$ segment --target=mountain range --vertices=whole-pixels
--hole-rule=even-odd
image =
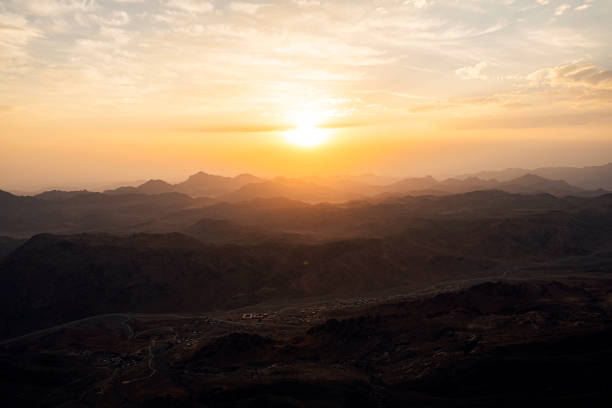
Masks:
[[[175,232],[131,233],[127,230],[113,234],[95,232],[66,235],[39,234],[24,242],[8,241],[4,244],[12,249],[0,262],[3,333],[14,335],[91,315],[128,311],[148,313],[181,312],[240,307],[258,302],[325,295],[354,296],[397,286],[498,274],[520,265],[542,265],[562,259],[585,263],[591,268],[607,264],[612,248],[612,196],[559,198],[549,195],[524,195],[493,191],[483,191],[456,195],[392,198],[378,203],[340,206],[302,204],[289,201],[269,200],[207,206],[179,218],[184,224],[173,224],[171,216],[159,224]]]
[[[230,178],[198,173],[182,183],[170,184],[160,180],[104,192],[50,190],[32,197],[0,192],[0,402],[1,406],[265,407],[349,407],[458,406],[535,405],[548,406],[594,405],[610,392],[605,388],[611,353],[612,193],[596,189],[530,173],[502,180],[479,177],[383,179],[372,176],[261,179],[247,175]]]
[[[181,183],[173,184],[157,179],[151,179],[136,187],[121,187],[103,192],[108,195],[115,195],[180,193],[195,198],[206,197],[221,202],[233,202],[264,198],[275,198],[280,197],[312,203],[325,202],[342,202],[401,194],[422,195],[433,195],[456,194],[470,191],[495,189],[513,193],[545,193],[561,196],[573,195],[582,196],[591,196],[605,193],[606,189],[612,190],[612,164],[580,168],[543,168],[534,170],[512,169],[496,172],[482,172],[477,174],[439,180],[429,176],[417,178],[407,178],[392,182],[386,178],[369,175],[346,177],[323,177],[289,178],[281,177],[266,179],[247,174],[243,174],[233,177],[227,177],[198,172]],[[54,190],[36,194],[36,198],[48,201],[58,201],[88,194],[87,190],[73,191],[63,191]]]
[[[570,184],[586,189],[599,189],[612,190],[612,163],[598,166],[576,167],[543,167],[529,170],[520,168],[513,168],[497,171],[486,171],[458,176],[457,178],[464,179],[474,177],[485,179],[495,179],[503,182],[523,176],[527,174],[531,174],[550,179],[560,180],[564,180]]]
[[[174,192],[186,194],[196,198],[204,196],[216,196],[231,192],[249,184],[264,182],[264,180],[249,174],[242,174],[235,177],[226,177],[199,172],[190,176],[186,181],[175,184],[170,184],[162,180],[150,180],[136,187],[120,187],[116,189],[103,191],[107,194],[153,194],[170,193]]]

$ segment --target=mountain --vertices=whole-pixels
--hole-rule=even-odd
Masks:
[[[434,189],[438,186],[439,182],[431,176],[425,176],[427,177],[415,178],[409,178],[401,180],[386,186],[385,190],[391,192],[409,192],[414,191]]]
[[[563,180],[550,180],[534,174],[527,174],[516,179],[500,183],[498,186],[499,189],[512,193],[545,193],[557,196],[564,196],[583,193],[582,189],[572,186]]]
[[[343,192],[354,197],[360,195],[364,197],[373,195],[381,192],[381,187],[396,182],[397,178],[386,177],[368,174],[362,175],[350,175],[328,176],[317,176],[301,177],[299,180],[312,183],[324,187]]]
[[[258,183],[264,180],[249,174],[242,174],[235,177],[227,177],[215,175],[211,175],[203,172],[199,172],[188,177],[186,181],[176,184],[170,184],[162,180],[150,180],[136,187],[120,187],[113,190],[107,190],[103,193],[110,194],[158,194],[174,192],[179,192],[195,198],[206,196],[216,196],[221,194],[225,194],[251,183]]]
[[[297,200],[307,202],[336,202],[345,201],[361,196],[357,193],[351,193],[299,179],[292,179],[279,177],[269,181],[248,184],[228,194],[219,197],[219,200],[228,202],[247,201],[259,198],[277,198],[281,197],[293,200]]]
[[[255,237],[292,237],[301,240],[308,236],[312,241],[369,236],[379,237],[402,228],[416,218],[483,217],[509,217],[527,211],[561,210],[569,211],[576,207],[605,201],[605,194],[598,200],[577,199],[589,196],[584,192],[560,200],[551,195],[538,192],[542,190],[560,194],[568,188],[565,183],[548,181],[533,177],[526,177],[516,182],[495,184],[500,188],[504,184],[509,190],[525,192],[530,194],[511,194],[500,191],[484,190],[459,194],[444,192],[418,196],[395,193],[359,201],[343,201],[348,193],[310,183],[285,179],[277,179],[270,182],[250,184],[217,200],[202,197],[195,199],[182,193],[147,194],[109,194],[99,193],[77,194],[64,199],[51,200],[0,193],[0,235],[26,237],[41,233],[72,234],[86,232],[130,233],[139,232],[193,232],[190,228],[201,220],[224,220],[228,224],[208,224],[212,231],[200,231],[199,235],[209,242],[214,239],[214,230],[220,227],[219,234],[225,237],[221,242],[247,242],[239,238],[246,227],[251,231],[242,238],[251,237],[250,242],[259,241]],[[329,201],[325,204],[314,204],[288,199],[282,196],[315,202]],[[448,188],[449,181],[437,183]]]
[[[27,196],[18,196],[2,190],[0,190],[0,204],[1,208],[6,208],[22,204],[32,203],[37,201],[31,197]]]
[[[235,177],[227,177],[212,175],[203,172],[199,172],[189,177],[186,181],[175,185],[176,190],[194,197],[207,196],[215,196],[227,193],[240,188],[248,184],[262,182],[263,180],[255,176],[248,174],[242,174]]]
[[[95,194],[86,190],[69,191],[55,190],[50,190],[38,194],[33,197],[43,200],[52,201],[60,201],[72,198],[78,196],[93,194]]]
[[[532,173],[548,178],[564,180],[571,184],[587,189],[597,189],[612,190],[612,162],[608,164],[599,166],[593,166],[578,168],[569,167],[549,168],[541,168],[537,169]]]
[[[24,243],[27,240],[21,239],[17,239],[9,237],[4,236],[0,236],[0,264],[3,260],[3,259]]]
[[[251,174],[245,173],[243,173],[237,176],[236,176],[232,179],[237,186],[243,186],[248,184],[260,182],[264,181],[264,179],[258,177]]]
[[[506,172],[497,174],[482,173],[481,177],[474,176],[453,178],[439,181],[430,176],[404,179],[390,184],[382,185],[371,184],[371,182],[385,182],[389,179],[371,176],[318,177],[290,178],[278,177],[271,180],[265,180],[249,174],[242,174],[235,177],[226,177],[199,172],[190,176],[182,183],[170,184],[162,180],[150,180],[136,187],[123,187],[103,192],[108,195],[182,193],[195,198],[202,197],[209,197],[228,202],[246,201],[258,198],[275,198],[280,197],[314,203],[321,202],[338,202],[363,199],[373,197],[383,198],[390,195],[406,194],[419,195],[438,195],[462,193],[472,191],[497,189],[514,193],[547,193],[555,195],[591,195],[604,194],[604,190],[593,191],[574,186],[559,178],[552,180],[535,173],[531,174],[521,169],[511,169]],[[86,190],[79,192],[47,191],[36,197],[47,200],[60,200],[81,194],[87,194]],[[590,180],[603,180],[606,173],[606,165],[601,168],[584,168],[583,173],[590,170]],[[583,179],[574,174],[572,179],[580,179],[582,184],[586,183]],[[507,175],[517,175],[516,178],[505,179]],[[500,180],[485,176],[498,175]]]
[[[113,195],[122,194],[160,194],[164,193],[177,192],[177,189],[172,185],[162,180],[154,180],[152,179],[136,187],[120,187],[116,189],[112,190],[107,190],[103,192],[106,194],[115,194]]]
[[[15,196],[8,193],[0,193],[0,235],[19,237],[26,237],[43,232],[66,233],[93,231],[107,231],[122,232],[147,229],[150,224],[161,220],[169,213],[183,209],[203,206],[210,203],[205,199],[194,199],[186,195],[177,193],[151,194],[119,194],[115,195],[99,193],[79,194],[60,200],[48,200],[32,197]],[[157,222],[157,228],[162,228],[163,222]]]
[[[339,296],[363,293],[411,281],[422,281],[428,272],[430,277],[444,275],[451,269],[456,277],[466,273],[473,275],[487,267],[487,263],[452,257],[434,257],[434,252],[404,244],[400,250],[377,240],[362,239],[315,245],[265,244],[254,246],[226,246],[206,245],[191,237],[175,234],[138,234],[125,237],[102,234],[83,234],[71,236],[37,235],[11,253],[0,267],[1,284],[0,289],[0,337],[7,337],[92,315],[127,311],[149,313],[194,312],[243,306],[269,299],[282,299],[329,294]]]
[[[197,210],[195,215],[224,211],[229,222],[213,218],[203,219],[185,229],[186,234],[168,233],[117,235],[95,233],[60,236],[45,234],[35,236],[11,252],[0,265],[0,320],[5,337],[91,315],[127,311],[149,313],[192,312],[240,307],[264,301],[278,301],[323,295],[354,296],[403,285],[434,283],[446,279],[470,279],[496,275],[521,267],[548,268],[557,263],[572,271],[604,271],[612,265],[612,204],[612,195],[593,198],[559,198],[549,195],[518,195],[495,191],[483,191],[452,196],[430,197],[407,197],[354,207],[325,205],[277,206],[275,211],[268,201],[209,206]],[[318,234],[318,242],[311,242],[296,234],[310,232]],[[249,213],[251,226],[244,221]]]
[[[531,174],[550,179],[559,180],[564,180],[570,184],[584,189],[595,190],[599,189],[612,190],[612,162],[604,165],[583,167],[543,167],[531,170],[516,168],[497,171],[493,171],[481,172],[459,176],[458,178],[476,177],[484,179],[495,179],[503,182],[523,176],[527,174]]]
[[[316,240],[314,237],[304,234],[292,233],[279,231],[279,232],[261,227],[240,225],[225,219],[203,219],[181,231],[186,234],[196,238],[201,242],[215,244],[257,244],[269,242],[300,243],[312,242]]]
[[[174,186],[157,179],[119,193],[95,193],[84,191],[49,191],[30,198],[0,191],[0,400],[1,406],[126,406],[237,407],[258,406],[313,407],[494,406],[498,405],[593,406],[602,399],[612,400],[606,381],[612,358],[612,278],[612,194],[582,189],[565,181],[528,173],[502,181],[474,177],[437,180],[429,176],[376,186],[357,178],[314,178],[261,180],[249,175],[227,178],[199,173]]]
[[[485,180],[474,176],[465,178],[451,178],[441,181],[437,181],[433,177],[429,176],[422,178],[411,178],[400,181],[385,187],[384,190],[388,193],[397,193],[418,195],[433,194],[431,195],[450,194],[455,194],[481,190],[491,190],[495,189],[513,193],[529,194],[544,193],[558,196],[577,195],[595,195],[602,194],[602,191],[587,191],[569,184],[565,181],[561,180],[551,180],[532,174],[526,174],[514,179],[501,182],[494,179]]]

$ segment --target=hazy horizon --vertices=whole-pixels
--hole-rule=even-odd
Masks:
[[[185,181],[192,175],[202,172],[212,175],[226,177],[234,177],[244,174],[249,174],[269,180],[286,177],[287,178],[306,179],[320,177],[336,178],[349,177],[364,177],[371,176],[381,178],[380,182],[371,184],[383,185],[408,178],[416,178],[430,176],[440,180],[481,172],[497,172],[512,169],[535,170],[539,168],[579,168],[601,166],[606,165],[612,162],[602,162],[582,165],[550,166],[536,166],[528,168],[515,166],[511,167],[478,169],[470,171],[451,173],[431,173],[397,174],[371,173],[365,172],[348,174],[316,174],[297,176],[293,177],[281,174],[269,175],[263,175],[247,171],[232,173],[217,173],[202,169],[193,171],[180,175],[166,178],[155,175],[127,180],[93,180],[57,182],[14,188],[0,186],[0,190],[20,195],[25,194],[36,194],[51,190],[87,190],[95,192],[114,189],[118,187],[133,186],[138,186],[150,180],[162,180],[171,184],[175,184]]]
[[[609,22],[612,18],[612,3],[599,0],[433,1],[425,0],[335,1],[295,0],[285,2],[177,0],[150,1],[134,0],[7,0],[0,3],[0,188],[23,191],[63,185],[89,186],[152,178],[175,180],[199,170],[217,174],[255,173],[265,177],[373,173],[395,176],[448,175],[509,167],[580,166],[608,162],[612,144],[612,60]]]

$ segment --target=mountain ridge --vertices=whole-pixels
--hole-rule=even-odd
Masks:
[[[612,190],[612,162],[601,165],[577,167],[570,167],[566,166],[560,167],[541,167],[531,170],[519,168],[510,168],[502,170],[492,171],[484,171],[473,173],[468,173],[456,177],[460,178],[477,177],[487,179],[496,179],[500,181],[507,181],[530,173],[551,179],[561,179],[566,181],[570,184],[586,189],[595,190],[599,189]]]

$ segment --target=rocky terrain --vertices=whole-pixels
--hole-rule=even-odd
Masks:
[[[469,285],[459,283],[448,289],[422,288],[409,294],[358,299],[337,299],[290,305],[261,304],[257,308],[205,314],[115,314],[86,319],[5,342],[0,347],[2,396],[6,406],[247,407],[314,407],[493,406],[539,405],[548,406],[605,406],[612,396],[606,381],[612,356],[612,284],[608,277],[589,277],[549,280],[519,278]]]
[[[86,233],[71,235],[39,234],[26,241],[5,239],[5,255],[0,264],[1,339],[92,315],[129,311],[144,313],[191,312],[240,307],[259,302],[326,295],[355,296],[399,286],[481,277],[504,277],[508,273],[527,268],[584,271],[605,271],[612,263],[612,196],[561,199],[546,195],[519,195],[493,191],[438,197],[405,197],[373,203],[349,203],[341,206],[311,205],[288,201],[266,201],[215,205],[195,210],[196,214],[180,214],[179,219],[207,217],[185,228],[185,233],[144,233],[126,234]]]
[[[0,395],[2,406],[81,407],[254,407],[555,406],[609,406],[612,399],[606,382],[612,361],[612,280],[612,195],[530,175],[502,182],[472,178],[437,181],[430,177],[403,180],[380,189],[359,185],[365,195],[346,202],[314,202],[321,198],[335,196],[347,180],[256,180],[250,175],[223,179],[202,173],[175,185],[154,179],[139,187],[96,193],[84,191],[51,191],[30,197],[0,192]],[[422,193],[404,194],[417,187]],[[209,191],[214,197],[196,197]]]

